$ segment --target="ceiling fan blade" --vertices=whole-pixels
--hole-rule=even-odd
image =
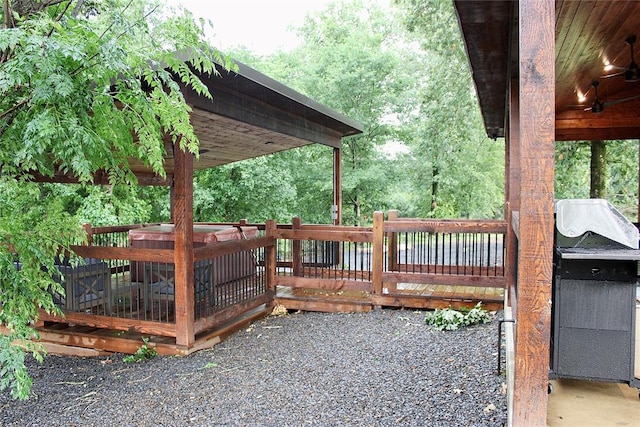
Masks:
[[[614,77],[620,76],[625,74],[625,71],[621,71],[621,72],[610,74],[602,76],[600,77],[604,79]]]
[[[629,101],[636,99],[640,99],[640,95],[637,95],[635,96],[607,101],[603,102],[603,105],[606,106],[610,106]]]

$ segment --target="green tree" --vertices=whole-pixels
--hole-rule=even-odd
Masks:
[[[308,16],[298,32],[303,40],[302,45],[293,55],[297,65],[287,67],[289,78],[303,93],[364,124],[364,131],[361,135],[345,138],[342,145],[343,157],[343,222],[357,225],[368,222],[372,211],[387,208],[390,181],[388,160],[383,151],[385,144],[394,139],[396,134],[396,117],[402,114],[396,109],[403,104],[397,101],[406,88],[407,75],[404,71],[404,64],[409,59],[400,27],[392,9],[386,9],[375,3],[370,4],[359,1],[330,4],[325,10],[314,16]],[[328,213],[331,199],[324,197],[325,203],[320,209]],[[325,186],[325,192],[330,194],[331,188]],[[331,153],[326,153],[330,160]],[[330,174],[330,169],[324,172]]]
[[[295,189],[291,184],[291,179],[288,168],[279,167],[277,157],[271,156],[265,156],[201,171],[196,174],[194,181],[194,220],[205,222],[221,221],[226,222],[234,222],[244,218],[252,222],[263,222],[270,218],[280,222],[290,220],[290,214],[294,209],[296,197]]]
[[[637,221],[638,191],[638,140],[612,140],[602,142],[606,147],[606,162],[604,175],[607,179],[603,181],[604,187],[604,193],[609,201],[632,221]],[[557,199],[578,198],[591,198],[591,164],[593,160],[591,145],[591,141],[571,141],[569,142],[557,142],[555,150],[555,194]]]
[[[180,84],[188,85],[202,95],[211,96],[194,72],[214,72],[214,59],[230,67],[230,62],[204,42],[202,29],[187,11],[177,15],[164,13],[158,3],[138,0],[18,1],[5,0],[0,15],[0,186],[2,206],[0,233],[0,322],[8,328],[8,335],[0,338],[0,389],[10,388],[13,397],[27,398],[30,387],[20,350],[13,342],[37,335],[31,325],[37,318],[37,307],[56,312],[49,289],[61,290],[51,276],[55,274],[54,259],[62,247],[66,248],[82,239],[78,220],[67,215],[59,204],[41,198],[41,192],[26,183],[36,173],[51,177],[58,171],[72,174],[84,183],[90,183],[95,172],[101,170],[107,173],[113,184],[136,182],[129,168],[130,157],[141,160],[159,174],[163,175],[164,139],[169,138],[176,146],[197,153],[198,141],[189,120],[190,109],[180,91]],[[39,348],[31,346],[35,356],[40,357]]]
[[[447,0],[397,0],[404,13],[404,21],[408,29],[413,32],[422,47],[420,80],[414,85],[411,99],[414,103],[413,114],[404,134],[404,139],[411,150],[412,187],[418,189],[414,196],[418,216],[441,217],[497,217],[502,215],[504,172],[504,148],[502,143],[488,139],[483,128],[478,102],[474,95],[473,85],[455,15],[451,2]]]

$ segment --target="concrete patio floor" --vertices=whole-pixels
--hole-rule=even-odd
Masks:
[[[596,426],[623,426],[640,427],[640,401],[638,389],[624,384],[565,379],[552,380],[553,392],[549,394],[548,407],[547,426],[551,427],[560,426],[579,426],[583,427]]]

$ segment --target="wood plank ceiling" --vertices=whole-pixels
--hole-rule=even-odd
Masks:
[[[195,170],[208,168],[317,143],[339,148],[343,137],[361,133],[363,129],[361,124],[307,97],[277,81],[241,63],[236,63],[239,67],[238,72],[227,72],[220,69],[220,75],[213,76],[207,75],[199,76],[213,94],[213,101],[185,88],[181,88],[186,100],[192,107],[191,120],[194,130],[200,141],[199,159],[194,162]],[[165,170],[168,176],[172,175],[174,166],[172,146],[166,142]],[[132,170],[139,176],[144,176],[149,170],[139,161],[131,161]]]
[[[188,104],[192,107],[191,122],[200,142],[199,159],[194,161],[194,169],[204,169],[317,143],[336,148],[341,147],[341,138],[361,133],[363,129],[361,124],[319,103],[243,64],[238,63],[238,72],[227,72],[219,67],[219,75],[200,75],[201,80],[205,83],[213,97],[213,101],[183,86],[182,91]],[[140,185],[171,185],[174,168],[173,144],[167,139],[165,146],[164,168],[167,175],[166,180],[153,174],[143,161],[136,159],[129,159],[131,170],[137,175]],[[56,182],[77,182],[76,178],[59,172],[53,177],[45,177],[37,173],[33,174],[37,181]],[[109,180],[105,173],[99,172],[94,175],[94,184],[108,184]]]
[[[640,62],[640,1],[591,1],[557,0],[556,5],[556,140],[627,139],[640,137],[640,83],[625,81],[624,72],[631,63],[630,45],[624,41],[635,34],[639,41],[632,46],[635,63]],[[488,136],[504,136],[508,82],[517,76],[517,25],[517,3],[509,1],[486,1],[454,0],[478,94]],[[598,98],[604,105],[604,110],[597,114],[587,109],[593,104],[595,91],[591,85],[594,80],[598,81]],[[639,98],[619,103],[615,101],[635,96]],[[605,64],[610,64],[615,68],[605,71]]]

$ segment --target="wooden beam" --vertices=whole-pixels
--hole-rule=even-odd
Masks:
[[[413,219],[409,220],[403,219],[399,219],[384,223],[384,232],[416,232],[439,233],[491,233],[502,234],[507,231],[507,223],[502,220],[445,220]]]
[[[137,172],[136,175],[138,185],[143,186],[170,186],[173,178],[169,173],[165,179],[160,176],[152,173],[147,173]],[[34,182],[59,183],[77,184],[81,183],[78,179],[70,174],[57,173],[51,177],[44,175],[36,171],[30,172]],[[92,185],[111,185],[112,183],[109,178],[108,174],[101,170],[94,173]]]
[[[193,235],[193,154],[181,150],[177,142],[174,148],[175,168],[174,175],[175,179],[173,189],[174,193],[173,202],[175,243],[174,248],[175,283],[176,345],[188,348],[194,344],[195,340],[194,317],[194,258]]]
[[[514,382],[513,426],[546,426],[550,333],[552,264],[554,219],[553,214],[554,179],[555,99],[555,0],[519,0],[519,41],[520,157],[521,173],[518,269],[518,308],[516,328],[516,358]]]
[[[384,283],[390,282],[393,283],[418,283],[422,284],[426,283],[436,285],[465,286],[481,287],[504,288],[505,284],[505,278],[493,276],[472,276],[468,275],[415,273],[387,272],[382,274]]]
[[[635,101],[613,106],[599,114],[595,114],[589,111],[577,110],[569,110],[558,113],[555,119],[555,141],[596,140],[634,139],[640,137],[640,99]]]
[[[339,279],[309,278],[290,276],[278,276],[277,281],[278,285],[286,286],[294,288],[304,288],[319,289],[333,291],[353,290],[357,291],[372,292],[372,286],[371,282]]]
[[[192,89],[183,87],[182,91],[187,102],[195,108],[203,110],[279,133],[301,139],[340,148],[342,135],[337,131],[324,126],[317,122],[281,109],[260,100],[222,88],[212,88],[214,99],[210,100],[195,93]]]

